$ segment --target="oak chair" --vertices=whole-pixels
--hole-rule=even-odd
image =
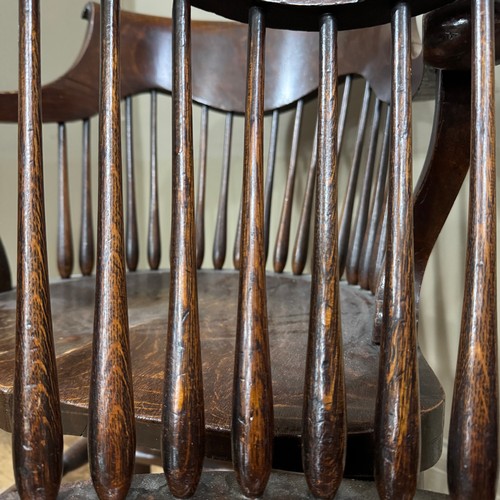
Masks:
[[[312,278],[265,277],[265,255],[262,153],[264,17],[270,24],[295,20],[313,25],[324,11],[314,7],[298,8],[299,0],[290,6],[266,2],[266,14],[258,7],[250,8],[248,92],[244,182],[239,263],[240,273],[236,349],[233,402],[232,451],[238,485],[233,473],[205,474],[199,489],[200,498],[236,497],[239,486],[252,497],[265,490],[270,475],[273,437],[273,404],[266,305],[276,299],[276,308],[269,307],[269,331],[273,331],[271,313],[288,299],[295,315],[307,300],[312,286],[310,333],[304,400],[303,449],[305,475],[312,493],[326,498],[336,494],[343,474],[346,436],[346,396],[340,328],[339,261],[337,250],[336,171],[336,110],[327,107],[336,105],[336,23],[331,13],[321,16],[320,44],[320,74],[315,229]],[[383,279],[371,279],[379,302],[371,294],[342,285],[343,301],[364,304],[368,323],[361,330],[371,343],[375,309],[384,315],[379,328],[381,345],[380,372],[375,428],[375,464],[377,488],[383,497],[402,498],[414,496],[419,464],[419,422],[427,415],[419,409],[414,291],[418,291],[426,260],[456,193],[450,188],[435,224],[413,224],[409,121],[409,5],[399,3],[393,12],[394,37],[393,132],[403,126],[402,140],[392,140],[387,218],[378,207],[379,245],[387,250],[378,263]],[[200,345],[211,323],[204,321],[204,308],[213,309],[213,302],[203,303],[204,294],[210,286],[231,297],[238,288],[220,284],[226,272],[195,272],[201,246],[195,235],[192,145],[189,5],[186,0],[174,2],[173,54],[174,150],[172,203],[173,207],[167,357],[162,427],[164,465],[170,490],[178,497],[194,493],[200,478],[205,446],[213,446],[212,430],[204,421],[216,394],[223,380],[217,380],[214,391],[202,377]],[[38,4],[28,0],[21,2],[20,175],[20,227],[17,328],[19,345],[14,397],[15,460],[19,492],[27,498],[43,491],[50,497],[57,493],[61,466],[61,421],[48,297],[41,175],[38,52]],[[89,450],[94,487],[102,498],[122,498],[129,489],[135,448],[134,415],[130,364],[119,151],[119,3],[104,0],[101,13],[104,30],[101,48],[100,172],[97,286],[89,428]],[[138,324],[131,323],[132,350],[153,365],[152,352],[162,350],[161,340],[142,339],[137,348],[133,346],[134,327],[140,326],[141,314],[156,300],[162,273],[129,274],[127,283],[130,311],[138,310]],[[74,349],[58,359],[62,415],[71,414],[79,433],[86,425],[86,404],[67,399],[71,386],[81,386],[86,367],[71,377],[69,372],[89,364],[90,349]],[[487,478],[461,477],[460,470],[451,470],[452,483],[490,494],[495,488],[496,457],[496,368],[493,354],[488,380],[481,380],[492,414],[487,444],[494,442],[495,450],[484,452],[490,460]],[[436,164],[429,159],[415,197],[415,213],[424,212],[440,200],[449,175],[434,182]],[[72,306],[92,301],[93,285],[82,277],[51,286],[52,303],[65,299]],[[279,498],[308,498],[302,475],[272,473],[266,494]],[[386,4],[372,12],[354,4],[331,7],[343,28],[352,26],[353,19],[379,22],[391,16]],[[464,327],[464,333],[485,332],[485,338],[473,339],[472,347],[495,344],[493,293],[486,295],[486,313],[474,307],[465,310],[474,320],[487,318],[486,329]],[[488,215],[489,231],[486,236],[471,213],[470,241],[494,235],[494,186],[490,183],[478,212]],[[156,476],[136,477],[131,496],[165,495],[165,481]],[[367,497],[375,491],[372,484],[344,481],[339,492]],[[348,280],[358,282],[354,243],[345,243]],[[472,182],[492,176],[494,162],[473,162]],[[78,347],[78,331],[92,315],[91,307],[77,316],[79,324],[68,328],[70,342]],[[431,409],[443,404],[439,387],[421,402]],[[137,392],[143,382],[135,372],[137,429],[148,424],[137,405]],[[245,5],[213,3],[215,7],[228,6],[230,17],[243,15]],[[491,39],[489,57],[475,53],[474,60],[492,69]],[[492,96],[491,74],[488,83],[474,86],[474,91]],[[413,275],[413,233],[425,243],[415,251],[415,279]],[[481,261],[491,279],[494,256]],[[484,459],[475,454],[474,466],[484,475]],[[484,442],[484,426],[474,439],[475,450]],[[61,497],[78,498],[73,486]],[[280,391],[275,391],[274,403],[278,417]],[[420,3],[418,9],[436,7],[436,2]],[[147,295],[137,300],[140,281]],[[279,295],[282,281],[288,284],[283,299]],[[421,381],[427,364],[420,356]],[[71,296],[72,284],[78,282],[78,295]],[[309,307],[304,308],[305,332],[309,317]],[[163,338],[162,321],[158,321],[158,339]],[[274,264],[279,270],[282,260],[278,253]],[[368,208],[359,208],[358,223]],[[280,318],[289,319],[289,311],[281,311]],[[492,9],[477,9],[487,17]],[[370,207],[362,197],[358,207]],[[344,331],[350,320],[342,318]],[[479,407],[467,405],[468,413]],[[439,166],[449,170],[449,161]],[[476,166],[485,170],[475,175]]]

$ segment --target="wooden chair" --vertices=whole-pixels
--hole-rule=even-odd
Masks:
[[[251,7],[244,191],[242,207],[240,271],[235,372],[224,371],[234,378],[232,433],[232,451],[236,474],[206,474],[198,491],[199,498],[235,496],[240,486],[247,495],[256,496],[263,492],[270,476],[273,435],[273,404],[269,348],[266,285],[270,304],[291,303],[288,312],[269,307],[271,330],[273,309],[291,324],[312,287],[308,360],[304,395],[303,442],[304,469],[309,487],[316,496],[331,497],[338,490],[343,473],[347,429],[342,344],[340,332],[339,255],[337,251],[336,172],[336,108],[336,77],[336,23],[332,14],[321,16],[319,121],[314,263],[312,279],[265,277],[265,262],[262,154],[264,15],[259,7]],[[92,476],[100,498],[123,498],[129,489],[135,448],[134,403],[130,365],[127,307],[127,287],[131,316],[135,306],[143,312],[157,297],[161,273],[129,274],[126,286],[119,152],[119,57],[118,2],[103,1],[102,26],[106,27],[101,48],[100,167],[98,257],[91,396],[88,434]],[[45,250],[39,109],[38,4],[28,0],[21,4],[20,164],[20,210],[16,375],[14,391],[14,452],[19,492],[27,498],[39,495],[56,496],[61,468],[61,420],[53,344]],[[400,3],[393,12],[394,38],[393,128],[403,127],[400,141],[393,140],[386,237],[378,236],[387,250],[379,306],[370,294],[342,286],[342,294],[366,309],[365,338],[371,339],[375,307],[382,311],[380,374],[376,415],[376,482],[382,497],[404,498],[413,496],[419,467],[419,401],[415,323],[413,261],[409,109],[409,5]],[[167,352],[162,428],[164,465],[170,490],[178,497],[193,494],[199,482],[205,442],[210,448],[212,428],[205,429],[204,415],[210,415],[214,398],[203,398],[203,392],[216,395],[221,382],[214,389],[203,387],[200,342],[211,324],[202,315],[215,307],[202,301],[208,285],[231,297],[236,288],[220,285],[224,273],[197,272],[192,149],[189,5],[186,0],[174,1],[173,55],[174,144],[172,237]],[[67,399],[66,388],[81,387],[90,349],[72,349],[58,359],[62,415],[71,413],[83,430],[86,404]],[[471,340],[472,348],[495,344],[493,299],[489,293],[479,307],[465,309],[477,326],[464,328],[464,332],[485,334]],[[295,20],[313,23],[324,10],[297,7],[298,0],[291,5],[266,2],[266,18],[271,24]],[[302,475],[273,473],[266,493],[276,498],[308,498]],[[57,283],[49,289],[53,302],[64,299],[75,307],[93,294],[93,287],[83,278]],[[380,22],[390,15],[385,5],[372,12],[362,4],[331,7],[343,28],[356,18]],[[486,443],[496,442],[496,384],[495,361],[496,349],[490,349],[489,379],[478,379],[493,413]],[[416,196],[415,211],[427,208],[441,196],[443,184],[430,184],[435,169],[430,161]],[[463,481],[459,470],[451,470],[454,483],[490,494],[495,486],[496,462],[489,460],[488,481],[472,474]],[[137,497],[165,495],[165,483],[155,475],[135,478],[133,494]],[[440,222],[428,229],[415,224],[415,242],[421,236],[426,245],[415,261],[415,276],[423,269]],[[489,213],[489,229],[494,228],[494,188],[492,182],[477,203],[479,214]],[[132,350],[154,370],[151,353],[162,348],[149,337]],[[343,482],[340,493],[367,497],[375,491],[370,483]],[[472,164],[485,170],[472,175],[473,183],[492,175],[491,149],[487,161]],[[490,237],[477,223],[471,211],[470,242]],[[492,68],[491,47],[487,54],[474,54],[479,68]],[[144,424],[136,395],[143,381],[135,372],[137,428]],[[233,18],[245,10],[237,2],[221,4]],[[494,255],[479,260],[490,280]],[[492,96],[492,85],[475,85],[477,93]],[[69,314],[82,325],[92,313]],[[69,327],[69,342],[78,347],[79,336]],[[60,496],[79,498],[74,485]],[[486,462],[475,454],[473,466],[483,469]],[[482,450],[483,436],[475,435],[474,449]],[[487,17],[491,10],[479,8],[484,0],[476,0],[478,11]],[[445,220],[448,201],[437,215]],[[479,27],[488,25],[476,15],[473,20]],[[484,414],[480,410],[476,421],[482,427]],[[141,281],[145,295],[137,300]],[[442,395],[438,389],[437,403],[442,406]],[[155,391],[149,376],[147,390]],[[274,407],[281,393],[275,389]],[[471,413],[481,405],[466,406]],[[418,9],[436,7],[430,2]],[[491,250],[495,244],[477,246]],[[377,222],[383,233],[382,215]],[[421,357],[420,371],[427,366]],[[303,313],[308,323],[308,306]],[[3,358],[2,365],[14,362]],[[487,290],[496,289],[490,281]]]
[[[343,253],[349,279],[357,270],[354,255],[363,252],[364,260],[359,272],[365,288],[375,288],[378,264],[370,267],[371,256],[383,245],[375,245],[374,240],[381,222],[387,161],[388,133],[386,129],[384,151],[377,163],[375,153],[390,92],[389,65],[390,31],[385,27],[341,35],[342,52],[350,56],[341,58],[340,73],[346,76],[341,117],[346,118],[353,75],[362,74],[366,82],[343,217]],[[193,27],[194,80],[193,91],[197,101],[203,103],[197,211],[197,267],[201,266],[204,253],[204,219],[208,109],[220,110],[227,114],[221,188],[213,251],[213,266],[219,270],[224,264],[227,242],[229,156],[233,118],[244,112],[246,30],[244,26],[225,23],[195,23]],[[158,269],[161,256],[156,147],[156,112],[157,92],[171,92],[171,78],[157,62],[172,63],[160,56],[171,52],[171,20],[121,12],[122,94],[125,98],[127,194],[126,260],[130,270],[136,270],[138,259],[137,221],[134,190],[134,167],[131,95],[151,91],[151,193],[149,214],[148,261],[152,269]],[[81,55],[67,74],[42,88],[43,106],[42,121],[59,123],[60,175],[58,268],[62,278],[71,276],[73,265],[69,204],[65,125],[66,121],[83,120],[83,182],[79,261],[82,274],[90,275],[93,265],[93,244],[89,152],[89,117],[97,112],[98,83],[99,6],[90,4],[84,13],[90,24]],[[295,106],[295,120],[289,169],[273,260],[274,268],[280,273],[286,264],[291,228],[290,224],[303,104],[317,87],[317,43],[315,34],[270,31],[268,37],[269,54],[268,91],[264,109],[272,113],[271,136],[265,191],[266,205],[265,225],[266,253],[269,245],[270,212],[280,110]],[[230,461],[230,417],[219,410],[230,406],[233,322],[235,326],[237,274],[200,274],[207,306],[201,317],[207,325],[205,379],[207,397],[207,456]],[[51,296],[62,305],[52,312],[56,331],[67,331],[70,338],[60,338],[56,347],[57,357],[65,360],[68,349],[71,353],[61,380],[79,380],[60,389],[65,433],[79,435],[86,427],[88,386],[80,387],[80,369],[88,372],[90,365],[90,344],[92,309],[92,281],[76,280],[52,285]],[[306,347],[306,336],[294,325],[294,339],[290,341],[284,317],[269,315],[276,325],[271,345],[276,353],[275,372],[277,412],[274,466],[282,469],[301,470],[300,445],[301,398],[304,360],[301,354]],[[362,332],[362,348],[356,339],[347,351],[352,361],[352,377],[347,377],[351,427],[347,457],[346,475],[371,477],[373,473],[373,425],[374,391],[368,390],[376,384],[378,348],[371,345],[371,311]],[[161,331],[140,327],[138,340],[153,334],[151,343],[136,342],[134,327],[132,331],[132,356],[139,361],[144,356],[151,361],[143,373],[136,369],[136,401],[142,402],[137,410],[138,447],[147,451],[146,461],[151,461],[160,446],[158,430],[160,423],[161,382],[150,382],[151,370],[161,372],[164,363],[160,348],[153,357],[142,350],[161,344]],[[429,382],[429,412],[424,412],[426,427],[422,468],[429,468],[441,454],[443,394],[435,378],[425,363],[423,375]],[[305,193],[293,253],[293,272],[301,275],[306,262],[314,190],[315,156],[314,151],[308,171]],[[269,279],[282,290],[272,298],[273,310],[282,311],[291,284],[305,332],[308,313],[309,280],[299,281],[270,275]],[[232,319],[226,311],[227,337],[222,347],[212,340],[213,325],[220,321],[220,310],[212,311],[215,287],[225,287],[226,294],[219,307],[234,302]],[[160,321],[157,316],[167,312],[149,311],[143,304],[144,290],[138,289],[137,294],[129,293],[131,311],[141,311],[141,315],[130,314],[131,324]],[[363,189],[364,194],[356,218],[365,220],[354,225],[354,199],[360,175],[363,148],[369,149]],[[17,93],[0,94],[1,121],[16,121]],[[136,288],[138,279],[144,288],[161,287],[165,276],[129,277],[129,289]],[[420,52],[414,61],[414,88],[418,88],[422,72],[422,61]],[[376,163],[378,194],[371,200],[369,187]],[[273,71],[292,52],[294,64],[288,63],[286,73]],[[286,373],[291,356],[300,368],[293,377]],[[10,409],[11,388],[6,384],[3,403]],[[239,262],[239,226],[234,247],[234,262]],[[7,410],[2,425],[10,430],[10,416]],[[66,300],[70,295],[74,314],[69,315]],[[363,48],[366,36],[372,41],[369,52]],[[77,340],[72,333],[86,330],[86,334]],[[72,316],[80,318],[77,326],[71,326]],[[303,77],[305,63],[309,65],[308,78]],[[6,358],[13,363],[12,348]],[[350,226],[357,229],[349,239]],[[359,332],[352,327],[352,334],[359,338]],[[344,135],[339,130],[339,145]],[[361,250],[365,229],[367,236]],[[84,450],[79,442],[75,449]],[[213,66],[218,68],[215,79]]]

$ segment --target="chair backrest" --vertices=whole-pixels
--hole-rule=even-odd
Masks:
[[[311,164],[310,184],[316,175],[316,202],[309,343],[304,401],[304,468],[309,487],[317,495],[332,496],[342,476],[346,427],[338,283],[343,259],[349,281],[375,287],[378,277],[369,277],[374,262],[383,275],[381,354],[377,412],[377,482],[380,493],[398,498],[414,494],[418,470],[419,412],[414,291],[413,217],[411,163],[410,22],[408,4],[401,3],[393,12],[393,59],[391,131],[385,134],[391,157],[389,184],[385,187],[385,162],[381,160],[374,191],[370,197],[374,165],[367,166],[354,230],[350,231],[359,164],[352,169],[339,231],[337,220],[337,77],[337,24],[332,14],[321,16],[319,59],[319,105],[316,159]],[[229,140],[231,115],[243,109],[211,102],[195,90],[195,29],[190,30],[189,1],[175,0],[171,40],[174,70],[170,87],[158,84],[165,75],[153,72],[158,80],[120,88],[120,62],[124,81],[128,78],[119,50],[129,33],[131,46],[155,34],[155,29],[134,31],[123,14],[119,30],[119,1],[103,0],[100,10],[95,5],[88,11],[94,27],[98,11],[104,31],[100,45],[91,27],[82,59],[100,46],[99,200],[98,217],[95,330],[89,427],[90,457],[95,488],[102,497],[124,496],[130,484],[135,443],[125,278],[125,245],[130,268],[136,259],[131,187],[128,195],[129,233],[125,239],[121,187],[120,98],[138,92],[152,90],[152,138],[155,130],[156,91],[172,91],[174,124],[173,155],[171,274],[163,422],[164,465],[169,487],[176,496],[187,496],[197,488],[203,457],[204,424],[196,272],[203,259],[202,219],[206,165],[201,164],[197,213],[195,208],[191,100],[195,98],[204,104],[202,134],[206,134],[208,106],[227,112]],[[14,415],[16,481],[21,495],[31,497],[40,489],[55,497],[61,469],[62,436],[48,291],[41,148],[41,120],[50,120],[40,85],[39,48],[39,8],[37,0],[25,0],[20,7],[20,62],[19,123],[20,155],[17,343]],[[245,132],[245,158],[239,253],[240,283],[233,405],[233,458],[239,483],[246,494],[261,494],[270,475],[273,412],[267,325],[265,271],[266,225],[263,168],[263,113],[297,102],[296,115],[300,117],[302,102],[316,88],[318,79],[267,108],[264,95],[264,19],[278,26],[293,19],[310,27],[324,10],[304,8],[298,17],[294,10],[302,1],[280,2],[266,1],[268,12],[252,6],[248,16],[239,3],[198,1],[200,7],[229,8],[226,14],[249,22],[249,37]],[[480,149],[486,138],[474,126],[472,196],[468,282],[474,291],[465,310],[461,362],[469,382],[457,385],[457,415],[471,415],[479,429],[472,438],[486,458],[493,454],[487,444],[496,447],[496,337],[494,266],[494,138],[487,134],[487,150]],[[485,0],[474,0],[476,31],[487,34],[474,45],[474,77],[480,79],[486,67],[488,80],[476,82],[473,115],[492,130],[491,106],[482,104],[492,96],[491,49],[480,52],[480,43],[488,43],[492,18]],[[64,277],[71,273],[71,246],[66,238],[68,225],[64,125],[60,125],[60,233],[59,270]],[[155,147],[153,143],[149,261],[152,268],[159,262]],[[289,196],[285,196],[274,259],[275,270],[283,270],[286,255]],[[455,442],[459,464],[450,470],[455,484],[464,485],[460,469],[469,465],[468,418],[464,418],[461,442]],[[419,188],[415,208],[431,206],[441,193],[431,182],[435,165],[430,162]],[[422,237],[421,272],[449,207],[438,210],[442,220],[429,229],[415,225],[415,238]],[[92,269],[90,214],[87,204],[84,211],[82,271]],[[54,115],[56,123],[83,118],[85,131],[97,100],[83,98],[80,84],[76,102],[89,109],[66,118]],[[493,460],[489,461],[488,484],[480,473],[467,477],[475,491],[494,491]],[[357,6],[340,5],[339,27],[355,26]],[[304,223],[299,223],[299,234],[310,223],[312,186],[306,192]],[[389,19],[385,3],[379,10],[365,12],[359,19]],[[213,253],[217,268],[225,260],[221,236]],[[366,125],[369,96],[366,92],[361,115],[360,142]],[[372,137],[377,136],[381,103],[374,104]],[[139,56],[131,72],[140,82],[148,72],[141,69]],[[295,167],[291,160],[286,193],[292,193]],[[484,353],[489,353],[484,377],[476,375]],[[2,95],[0,108],[8,109],[17,98]],[[127,149],[128,178],[133,179],[132,153]],[[414,10],[433,7],[432,2],[411,2]],[[474,399],[475,381],[481,383],[481,404]],[[130,138],[131,102],[127,99],[127,134]],[[488,460],[473,455],[474,472]],[[379,240],[363,255],[363,240]],[[383,206],[385,189],[389,192],[384,226]],[[482,405],[487,405],[490,418],[484,426]],[[296,273],[303,270],[303,257],[296,259]],[[218,231],[224,233],[224,208]],[[371,261],[368,273],[359,263]],[[373,163],[374,139],[368,156]],[[201,33],[200,49],[208,46]],[[285,52],[292,46],[288,40],[282,45]]]

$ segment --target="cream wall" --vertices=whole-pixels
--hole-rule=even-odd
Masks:
[[[454,368],[457,349],[463,288],[463,271],[465,255],[467,190],[463,189],[434,251],[424,280],[419,328],[421,345],[444,387],[447,395],[447,410],[450,406]],[[42,54],[43,64],[42,81],[47,82],[60,75],[74,60],[79,50],[86,28],[86,22],[79,19],[83,4],[82,0],[43,0],[42,5]],[[0,166],[2,170],[0,185],[0,211],[3,215],[1,234],[9,256],[12,269],[15,269],[16,237],[17,131],[13,125],[0,125]],[[134,122],[136,134],[135,143],[141,241],[145,241],[148,191],[148,150],[149,110],[148,97],[138,98]],[[17,2],[3,2],[0,20],[0,90],[17,89]],[[44,148],[46,204],[51,276],[56,277],[57,271],[55,263],[56,191],[56,127],[52,125],[44,129]],[[69,125],[69,133],[72,201],[71,206],[74,223],[74,245],[77,250],[80,178],[81,125]],[[168,98],[162,97],[160,101],[159,157],[160,175],[160,192],[168,193],[170,184],[170,112]],[[416,173],[423,162],[432,125],[433,103],[417,103],[414,108],[414,164]],[[208,194],[217,194],[219,187],[220,152],[222,148],[223,116],[211,114],[210,125],[220,132],[220,136],[208,152],[210,168],[208,178]],[[230,215],[237,214],[242,158],[242,122],[238,121],[233,136],[233,160],[231,178],[232,191],[236,193],[231,202]],[[130,10],[169,16],[171,11],[171,1],[159,2],[155,0],[122,0],[122,8]],[[314,118],[314,104],[306,107],[307,121],[302,133],[303,147],[299,160],[299,171],[305,171],[312,139],[312,125]],[[160,200],[163,248],[162,267],[168,266],[168,242],[170,197],[162,196]],[[436,468],[425,475],[422,485],[440,490],[446,487],[444,458]],[[276,200],[281,199],[287,165],[285,156],[282,152],[278,162]],[[215,223],[215,204],[207,212],[207,236],[205,262],[210,262],[212,238],[210,229]],[[291,139],[291,113],[282,123],[280,142],[285,143]],[[303,192],[305,180],[303,176],[298,179],[296,188],[299,193]],[[205,19],[210,16],[195,9],[192,18]],[[93,165],[94,185],[97,175],[97,159],[94,151]],[[97,121],[92,122],[93,132],[93,145],[97,142],[96,135]],[[141,266],[146,266],[144,245],[141,249]],[[273,228],[279,213],[275,203]],[[194,121],[195,131],[199,120],[199,115],[195,114]],[[354,129],[355,118],[351,118],[349,128]],[[234,223],[229,229],[231,235],[234,231]],[[232,257],[230,249],[226,261]]]

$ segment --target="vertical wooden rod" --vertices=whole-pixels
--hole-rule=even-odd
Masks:
[[[318,103],[318,150],[316,204],[314,239],[314,253],[312,279],[310,319],[305,379],[302,442],[302,454],[304,470],[308,486],[313,494],[321,498],[333,498],[342,479],[345,460],[346,440],[346,413],[340,306],[337,200],[337,82],[338,75],[337,56],[337,25],[332,15],[326,14],[321,18],[320,31],[320,79]]]
[[[196,244],[197,268],[201,268],[204,259],[205,243],[205,226],[204,222],[205,208],[206,180],[207,149],[208,137],[208,107],[204,105],[201,110],[199,157],[200,164],[199,165],[198,190],[195,221],[196,219]]]
[[[297,275],[302,274],[306,263],[309,241],[310,226],[316,176],[317,158],[317,149],[318,123],[316,122],[311,155],[306,183],[304,198],[299,221],[293,253],[292,266],[293,273]]]
[[[94,241],[93,230],[92,207],[91,182],[90,139],[90,119],[84,119],[82,127],[82,191],[81,214],[80,240],[79,257],[79,263],[81,271],[84,276],[91,274],[94,264]]]
[[[274,257],[274,268],[275,272],[282,272],[286,264],[288,252],[292,209],[297,160],[303,109],[303,101],[302,99],[297,102],[296,107],[291,149],[290,154],[289,167],[281,213],[275,246]]]
[[[18,248],[17,271],[16,344],[13,413],[13,453],[14,471],[18,492],[21,499],[55,499],[59,489],[62,471],[62,430],[51,315],[48,276],[43,181],[41,116],[40,53],[40,21],[38,0],[19,0],[19,67],[18,150]]]
[[[271,218],[272,198],[276,157],[279,122],[279,110],[273,110],[272,118],[268,156],[266,174],[264,189],[264,227],[265,251],[266,263],[267,259],[269,246],[270,220]]]
[[[134,465],[135,449],[135,425],[129,341],[123,224],[120,117],[120,0],[104,0],[101,4],[100,91],[99,116],[99,169],[98,234],[94,328],[89,408],[89,425],[88,436],[90,471],[95,488],[100,499],[121,499],[125,497],[129,488]]]
[[[363,243],[363,247],[361,252],[359,270],[359,283],[362,288],[369,289],[369,281],[371,261],[377,232],[381,219],[384,215],[384,201],[385,197],[390,137],[390,111],[388,107],[385,121],[383,143],[378,164],[377,179],[370,209],[370,214],[368,226]]]
[[[151,131],[150,162],[151,166],[150,177],[150,198],[149,213],[148,236],[148,244],[147,248],[148,258],[149,267],[154,270],[158,269],[160,263],[161,255],[160,227],[159,218],[158,180],[158,165],[157,142],[157,92],[153,90],[151,93]]]
[[[352,75],[347,75],[345,78],[341,104],[338,121],[337,142],[337,156],[340,157],[343,141],[345,125],[347,114],[351,89],[352,81]]]
[[[340,259],[339,263],[340,275],[342,275],[344,271],[347,255],[351,229],[351,224],[361,161],[368,114],[371,95],[371,90],[368,82],[366,82],[362,107],[359,120],[355,149],[348,181],[347,189],[343,204],[339,234],[339,253]]]
[[[132,97],[128,96],[125,100],[125,123],[126,131],[125,135],[126,143],[126,171],[127,175],[126,192],[127,211],[126,228],[126,258],[128,269],[133,272],[137,269],[139,254],[136,201],[135,190],[134,157],[133,132],[133,110]]]
[[[171,270],[163,412],[162,451],[164,471],[171,491],[176,497],[188,497],[194,493],[200,478],[204,453],[204,418],[202,368],[199,331],[196,267],[193,148],[191,63],[190,0],[173,0],[173,128],[172,211],[170,264]]]
[[[389,181],[386,264],[382,333],[380,352],[379,380],[376,407],[375,434],[375,475],[377,488],[381,498],[410,499],[415,495],[417,476],[419,471],[420,423],[414,290],[413,230],[411,130],[411,69],[410,46],[410,13],[408,4],[400,3],[394,7],[392,19],[393,59],[391,110],[391,167]]]
[[[58,124],[58,220],[57,243],[57,261],[59,273],[62,278],[70,278],[73,268],[73,247],[70,210],[69,191],[66,126],[63,122]]]
[[[249,14],[249,32],[247,93],[245,127],[245,157],[244,161],[240,276],[234,374],[232,424],[232,457],[238,480],[243,491],[247,496],[258,497],[264,492],[271,470],[273,434],[273,404],[267,316],[264,238],[263,174],[263,124],[265,29],[263,13],[259,7],[251,7]]]
[[[372,126],[370,136],[369,145],[362,190],[358,206],[354,230],[354,234],[350,241],[346,271],[347,281],[351,284],[357,284],[359,275],[359,266],[363,241],[368,221],[368,215],[369,213],[373,174],[379,131],[381,107],[381,101],[377,98],[375,101],[372,120]]]
[[[213,251],[213,263],[215,269],[222,269],[225,260],[227,241],[227,210],[229,182],[229,173],[231,150],[233,115],[231,112],[226,114],[223,151],[223,161],[221,177],[221,183],[215,233]]]
[[[496,284],[496,193],[494,71],[495,60],[494,43],[494,2],[490,0],[473,0],[472,7],[472,123],[469,213],[466,264],[466,278],[461,330],[451,418],[448,454],[448,482],[452,498],[495,498],[496,491],[498,456],[498,390]]]

